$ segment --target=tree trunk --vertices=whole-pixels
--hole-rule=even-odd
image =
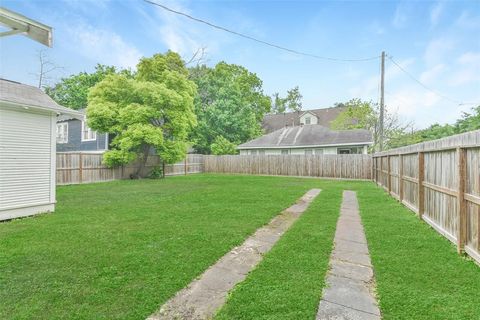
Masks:
[[[132,179],[137,179],[141,178],[141,174],[143,170],[145,167],[149,154],[150,147],[149,145],[145,145],[143,148],[143,156],[139,164],[139,166],[136,172],[132,175]]]

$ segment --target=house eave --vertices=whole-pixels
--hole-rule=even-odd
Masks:
[[[22,108],[26,110],[31,109],[29,108],[47,112],[59,114],[66,114],[70,115],[74,117],[78,117],[83,119],[83,115],[80,113],[74,110],[69,110],[65,108],[59,108],[42,106],[25,104],[20,103],[1,99],[0,102],[1,103],[6,106],[14,108]]]
[[[285,145],[277,146],[279,145],[271,146],[243,146],[241,145],[237,147],[238,150],[253,149],[290,149],[311,148],[329,147],[340,146],[348,146],[369,145],[373,145],[373,142],[366,142],[362,141],[364,142],[353,142],[345,143],[325,144],[303,145]]]

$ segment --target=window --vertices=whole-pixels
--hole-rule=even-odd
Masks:
[[[261,155],[265,155],[265,150],[258,150],[258,154]]]
[[[305,149],[305,155],[312,155],[313,154],[313,150],[311,149]]]
[[[281,152],[282,155],[288,155],[289,154],[289,150],[287,149],[282,149]]]
[[[305,123],[306,125],[310,125],[311,123],[311,117],[306,117],[305,119]]]
[[[250,150],[250,155],[256,155],[257,154],[257,150]]]
[[[348,148],[338,148],[337,151],[338,154],[361,154],[362,152],[362,148],[360,147],[352,147]]]
[[[324,153],[324,149],[315,149],[315,154],[318,155],[323,155]]]
[[[84,141],[89,141],[96,140],[96,132],[89,128],[86,121],[82,121],[82,135],[81,140]]]
[[[68,122],[64,122],[66,123],[57,123],[56,130],[56,142],[59,143],[68,143]]]

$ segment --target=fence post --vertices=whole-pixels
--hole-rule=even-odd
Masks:
[[[165,178],[165,163],[162,159],[162,170],[163,178]]]
[[[418,171],[419,169],[418,178],[418,215],[421,220],[424,213],[424,186],[423,186],[425,170],[424,161],[424,153],[419,151],[418,156]]]
[[[401,154],[399,154],[399,178],[398,176],[399,184],[399,199],[402,204],[404,196],[403,177],[403,155]]]
[[[187,160],[188,154],[186,154],[184,162],[184,174],[187,175],[188,171]]]
[[[458,190],[457,199],[458,217],[457,246],[457,251],[462,254],[466,241],[467,226],[466,223],[466,206],[464,194],[465,194],[466,170],[466,163],[465,156],[466,150],[463,148],[457,148],[458,174]]]
[[[83,181],[83,156],[81,152],[79,154],[79,183],[81,184]]]
[[[391,194],[391,172],[390,155],[387,155],[387,169],[388,173],[387,178],[387,186],[389,194]]]
[[[374,182],[375,180],[375,184],[377,179],[376,176],[376,159],[373,155],[372,153],[372,178]]]
[[[382,184],[383,178],[382,180],[383,176],[383,156],[380,156],[380,174],[379,185],[383,186],[383,182]]]

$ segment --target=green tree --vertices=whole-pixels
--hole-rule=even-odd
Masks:
[[[283,113],[287,111],[300,111],[302,108],[302,103],[301,101],[303,97],[300,92],[298,86],[297,86],[287,91],[287,96],[284,98],[280,97],[279,93],[274,93],[272,97],[272,106],[271,111],[274,113]]]
[[[413,131],[409,133],[400,134],[392,139],[389,147],[393,148],[437,139],[474,130],[480,129],[480,106],[473,108],[471,113],[464,112],[460,118],[453,125],[449,124],[441,125],[437,123],[430,126],[424,129]]]
[[[199,124],[191,134],[196,152],[208,154],[212,152],[211,147],[217,136],[221,136],[235,144],[243,143],[262,134],[261,123],[264,116],[271,108],[270,98],[263,93],[261,80],[253,73],[241,66],[220,62],[213,69],[202,65],[190,69],[190,77],[196,84],[198,88],[198,93],[195,99],[195,110]]]
[[[87,99],[89,90],[107,76],[113,74],[120,73],[128,77],[133,77],[133,73],[129,70],[123,70],[119,71],[113,66],[109,66],[97,64],[93,73],[82,72],[62,79],[56,85],[49,87],[50,86],[45,87],[45,92],[54,100],[59,104],[65,107],[71,108],[76,110],[81,109],[86,107],[88,102]]]
[[[379,117],[380,109],[378,105],[371,102],[365,101],[358,99],[353,99],[345,103],[335,104],[346,107],[347,109],[339,114],[337,118],[332,121],[331,126],[332,128],[337,130],[360,129],[366,129],[372,132],[374,142],[373,149],[377,151],[379,140]],[[392,139],[404,134],[411,127],[411,123],[403,123],[399,118],[397,114],[389,112],[387,107],[385,108],[384,117],[384,148],[387,149]]]
[[[112,143],[113,149],[108,151],[104,155],[104,160],[107,165],[112,167],[129,163],[137,159],[141,159],[139,168],[136,174],[137,178],[144,166],[149,154],[153,147],[166,163],[173,163],[185,157],[187,146],[187,138],[191,129],[196,124],[193,101],[196,93],[196,85],[188,79],[188,71],[178,54],[169,51],[165,54],[156,54],[150,58],[142,58],[137,67],[137,74],[133,79],[123,74],[110,74],[89,91],[87,112],[88,124],[94,130],[111,133],[114,137]]]
[[[211,146],[211,148],[212,154],[217,155],[228,155],[237,154],[237,146],[236,144],[229,141],[222,136],[217,136]]]

